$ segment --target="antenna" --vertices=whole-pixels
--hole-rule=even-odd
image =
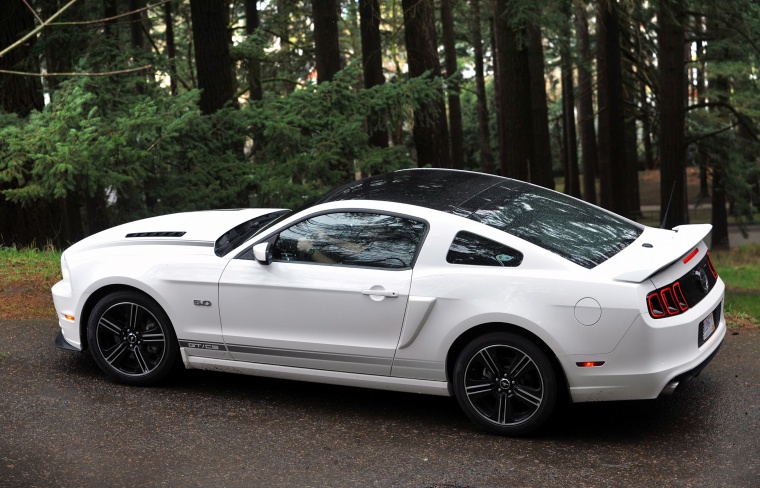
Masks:
[[[665,224],[666,224],[669,212],[670,207],[672,202],[673,195],[676,183],[675,179],[672,186],[668,203],[665,214],[664,214],[662,222],[660,227],[661,229],[665,228]]]

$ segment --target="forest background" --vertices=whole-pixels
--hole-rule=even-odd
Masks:
[[[361,176],[416,166],[447,167],[496,173],[552,188],[560,175],[563,191],[634,219],[640,219],[639,171],[660,170],[660,218],[667,229],[688,222],[686,168],[699,168],[699,201],[712,203],[713,248],[727,247],[729,214],[740,224],[751,221],[758,202],[760,95],[757,64],[760,57],[760,2],[753,0],[712,1],[708,0],[268,0],[3,0],[0,15],[0,247],[51,244],[59,248],[112,225],[147,216],[187,210],[257,206],[298,207],[324,191]]]

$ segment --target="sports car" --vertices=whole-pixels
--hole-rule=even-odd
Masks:
[[[683,225],[670,230],[647,227],[571,197],[524,182],[480,173],[438,169],[411,169],[370,177],[340,187],[297,212],[280,209],[242,209],[192,212],[155,217],[114,227],[78,242],[62,253],[62,279],[52,290],[61,330],[55,343],[66,350],[89,351],[97,364],[111,379],[136,386],[158,383],[176,366],[305,381],[455,397],[465,414],[483,429],[502,435],[524,435],[544,425],[561,397],[577,402],[655,398],[670,393],[698,373],[715,355],[725,335],[724,286],[713,265],[705,241],[710,225]]]

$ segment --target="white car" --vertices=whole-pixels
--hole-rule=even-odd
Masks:
[[[714,357],[725,335],[724,284],[715,271],[704,241],[710,225],[684,225],[670,231],[643,226],[571,197],[526,183],[491,175],[453,170],[413,169],[367,178],[337,189],[303,210],[251,209],[184,213],[151,218],[115,227],[80,241],[65,251],[61,259],[63,278],[52,290],[61,329],[55,343],[66,350],[89,351],[106,374],[119,382],[145,386],[163,378],[180,358],[185,367],[289,379],[456,397],[464,412],[481,427],[498,434],[519,435],[535,430],[547,420],[561,394],[576,402],[657,398],[696,375]]]

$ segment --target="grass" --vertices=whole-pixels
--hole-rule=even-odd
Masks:
[[[760,327],[760,244],[754,244],[736,247],[728,251],[713,251],[712,258],[716,269],[727,286],[725,311],[731,323],[746,326]]]
[[[8,320],[18,320],[55,317],[50,289],[60,278],[60,252],[26,249],[20,250],[0,246],[0,318]],[[735,328],[760,328],[760,244],[735,247],[729,251],[713,252],[712,257],[716,268],[727,287],[725,309],[729,326]]]
[[[40,251],[33,249],[26,249],[20,250],[0,246],[0,318],[8,320],[16,320],[55,317],[50,289],[60,278],[60,252],[48,250]]]

